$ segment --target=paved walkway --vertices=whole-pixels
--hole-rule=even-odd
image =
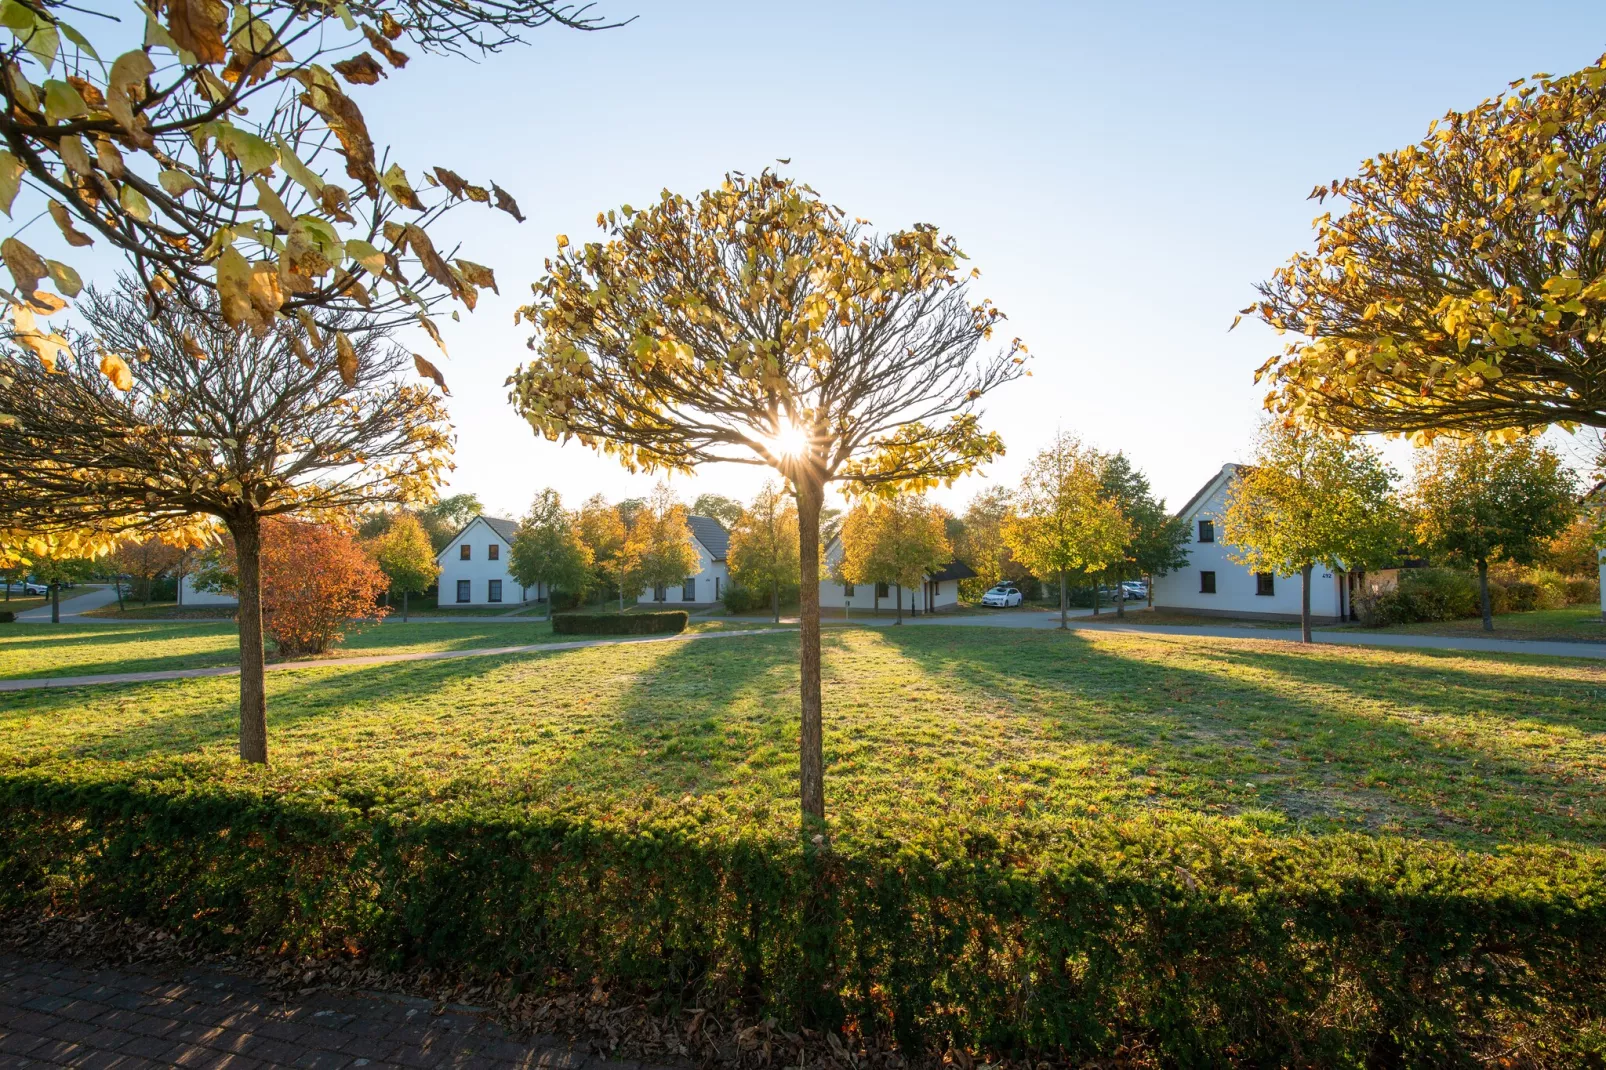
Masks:
[[[767,634],[777,629],[766,628],[625,639],[593,639],[443,651],[407,652],[329,659],[316,659],[271,663],[265,667],[268,672],[304,669],[358,667],[397,662],[425,661],[579,649],[597,646],[690,641]],[[239,675],[238,665],[217,667],[5,680],[0,680],[0,692],[72,687],[89,685],[149,682],[193,678]]]
[[[118,596],[115,588],[110,586],[92,588],[82,593],[62,599],[59,605],[61,623],[82,623],[97,622],[99,618],[80,616],[84,611],[99,608],[117,601]],[[25,623],[51,623],[51,607],[48,601],[45,605],[18,614],[16,620]]]
[[[573,1049],[557,1037],[515,1038],[472,1007],[446,1007],[440,1014],[429,1001],[386,996],[317,994],[282,1002],[241,977],[198,969],[167,976],[134,968],[85,969],[63,963],[0,954],[0,1066],[17,1067],[67,1066],[142,1070],[176,1066],[238,1070],[295,1067],[311,1070],[370,1067],[578,1070],[643,1070],[642,1064],[607,1060]]]

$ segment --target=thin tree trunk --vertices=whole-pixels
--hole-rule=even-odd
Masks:
[[[1153,610],[1153,603],[1154,575],[1151,573],[1146,576],[1146,594],[1147,608]]]
[[[1311,606],[1311,580],[1313,569],[1312,564],[1307,564],[1302,568],[1301,641],[1305,643],[1312,643]]]
[[[1089,578],[1093,579],[1093,615],[1096,617],[1100,615],[1100,598],[1099,583],[1096,577],[1090,575]]]
[[[895,589],[897,601],[897,607],[895,624],[901,625],[903,622],[903,610],[902,599],[903,589],[901,584],[895,584]]]
[[[125,611],[123,596],[121,585],[120,575],[114,577],[114,587],[118,600],[119,612],[121,613]]]
[[[52,624],[60,624],[59,597],[60,581],[51,583],[50,588],[52,612]]]
[[[1068,630],[1068,589],[1066,572],[1062,569],[1060,573],[1060,601],[1061,617],[1060,630]]]
[[[1488,565],[1486,559],[1481,559],[1477,562],[1478,568],[1482,625],[1482,629],[1487,632],[1492,632],[1494,628],[1492,618],[1492,605],[1489,591],[1488,574]]]
[[[819,586],[819,521],[823,500],[823,480],[807,469],[805,460],[794,479],[798,511],[800,566],[800,794],[803,830],[806,842],[813,834],[824,834],[824,785]]]
[[[266,712],[261,594],[261,543],[260,518],[253,513],[232,518],[228,524],[235,543],[237,567],[239,640],[240,646],[240,724],[239,753],[242,761],[263,764],[267,763]]]
[[[1117,589],[1116,598],[1117,614],[1118,618],[1124,618],[1124,607],[1126,599],[1126,594],[1122,577],[1118,574],[1117,579]]]
[[[780,620],[779,612],[778,591],[778,580],[772,583],[772,611],[774,623],[778,624]]]
[[[409,617],[409,596],[410,592],[404,590],[403,595],[403,621],[407,624]]]
[[[619,611],[622,615],[624,611],[624,586],[625,576],[623,568],[620,569],[618,582],[619,604]]]

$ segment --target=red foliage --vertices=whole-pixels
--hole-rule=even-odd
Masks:
[[[389,611],[375,603],[389,584],[384,574],[351,533],[335,526],[279,517],[264,521],[262,531],[262,574],[264,630],[274,640],[279,657],[323,653],[353,626],[353,618],[380,618]]]

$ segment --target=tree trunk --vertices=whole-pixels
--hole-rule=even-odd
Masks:
[[[1100,616],[1100,598],[1099,583],[1096,577],[1090,575],[1090,578],[1094,581],[1092,586],[1093,592],[1093,603],[1092,612],[1095,617]]]
[[[121,585],[120,575],[114,577],[114,589],[117,595],[119,611],[121,613],[125,611],[123,596]]]
[[[624,589],[625,573],[621,567],[619,574],[618,583],[619,605],[619,611],[622,615],[624,611]]]
[[[410,592],[404,590],[403,595],[403,621],[407,624],[409,617],[409,596]]]
[[[1301,624],[1301,642],[1306,643],[1312,643],[1311,608],[1311,580],[1313,569],[1312,564],[1307,564],[1301,569],[1302,581]]]
[[[900,625],[903,623],[903,612],[902,597],[903,589],[901,584],[895,584],[894,587],[896,594],[897,604],[895,624]]]
[[[1068,630],[1068,592],[1066,571],[1062,569],[1060,573],[1060,601],[1061,617],[1060,630]]]
[[[242,761],[263,764],[267,763],[266,712],[260,566],[261,560],[260,518],[253,513],[229,519],[228,525],[235,543],[237,567],[238,605],[237,614],[240,650],[240,724],[239,753]]]
[[[1146,594],[1147,608],[1153,610],[1153,592],[1155,576],[1151,573],[1146,578]]]
[[[50,585],[52,624],[60,624],[59,596],[60,581],[56,581]]]
[[[1122,578],[1118,575],[1117,580],[1117,589],[1116,598],[1117,614],[1118,618],[1124,618],[1124,607],[1126,599],[1126,594]]]
[[[1477,563],[1478,569],[1482,623],[1482,629],[1487,632],[1493,632],[1492,607],[1488,582],[1488,565],[1486,559],[1480,559]]]
[[[824,833],[823,740],[821,682],[821,647],[819,589],[819,519],[823,501],[823,481],[812,472],[801,470],[794,479],[798,511],[800,566],[800,793],[803,831],[807,843],[816,825],[820,834]]]

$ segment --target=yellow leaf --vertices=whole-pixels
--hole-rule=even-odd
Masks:
[[[450,396],[450,392],[446,385],[443,375],[435,365],[420,355],[414,354],[415,367],[419,374],[433,381],[446,395]]]
[[[23,164],[10,152],[0,151],[0,211],[4,211],[7,216],[11,216],[11,206],[20,187],[21,176],[24,170]]]
[[[358,369],[358,358],[353,344],[345,332],[336,332],[337,364],[343,382],[348,388],[355,386]]]
[[[82,284],[80,276],[71,266],[55,260],[47,260],[46,264],[50,275],[58,290],[69,298],[76,298],[82,290]]]
[[[103,355],[99,364],[100,370],[117,390],[124,392],[131,390],[133,385],[133,380],[130,368],[124,359],[119,354],[108,352]]]
[[[294,222],[293,217],[281,199],[259,174],[253,178],[258,197],[258,208],[276,225],[288,233],[292,229]]]
[[[420,313],[418,319],[421,324],[437,346],[441,349],[442,353],[449,356],[439,331],[431,319],[426,315]]]
[[[166,169],[159,173],[158,180],[162,187],[171,196],[177,198],[189,191],[199,187],[197,181],[188,173],[175,169]]]
[[[360,239],[349,239],[344,244],[345,251],[364,268],[375,275],[382,275],[386,268],[387,262],[384,254],[370,243]]]
[[[248,261],[234,248],[230,247],[222,251],[217,261],[217,284],[221,314],[228,325],[234,329],[253,322],[257,319],[250,295],[252,268]]]
[[[152,210],[148,202],[141,192],[131,184],[124,184],[119,192],[119,203],[128,214],[140,222],[149,222],[152,216]]]

